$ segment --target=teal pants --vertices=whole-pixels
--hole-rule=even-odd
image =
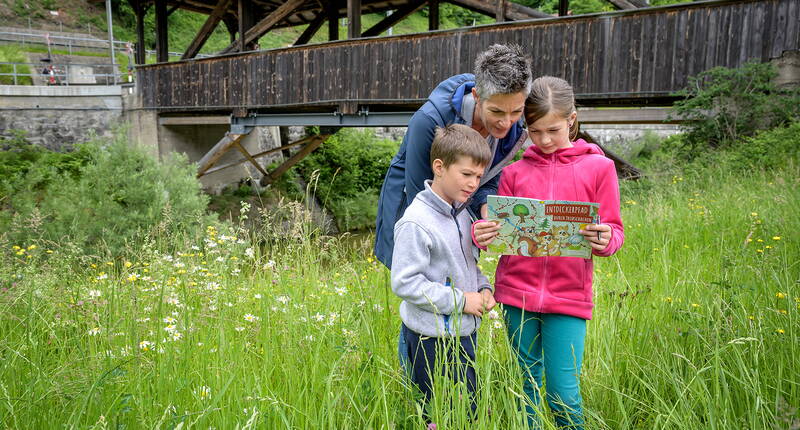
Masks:
[[[538,410],[541,402],[540,390],[543,386],[543,374],[547,402],[555,417],[558,427],[564,429],[582,430],[584,422],[579,382],[586,330],[586,320],[566,315],[529,312],[509,305],[504,305],[504,313],[511,346],[523,371],[524,383],[524,390],[528,398],[525,407],[530,428],[541,428]]]

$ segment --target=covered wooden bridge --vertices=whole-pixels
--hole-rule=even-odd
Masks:
[[[511,21],[475,27],[389,37],[365,37],[384,31],[377,27],[361,31],[356,12],[394,10],[385,21],[437,2],[347,0],[346,9],[331,7],[340,3],[307,1],[261,2],[253,0],[250,6],[261,5],[263,18],[252,26],[239,24],[240,36],[217,57],[141,66],[137,68],[137,80],[144,108],[158,111],[164,124],[191,123],[215,114],[230,117],[231,131],[201,162],[201,173],[212,165],[218,153],[236,146],[237,137],[260,125],[380,126],[403,125],[436,84],[451,75],[471,71],[476,54],[493,43],[516,43],[528,49],[534,60],[534,75],[557,75],[573,83],[581,106],[666,106],[675,101],[674,93],[686,85],[688,77],[717,66],[738,67],[749,61],[767,62],[785,52],[800,49],[800,0],[750,0],[710,1],[651,8],[639,8],[589,15],[554,17],[504,1],[461,0],[457,2]],[[310,23],[298,46],[266,51],[246,52],[250,44],[271,27]],[[240,22],[244,1],[191,0],[177,3],[175,7],[189,5],[201,12],[216,3],[196,41],[225,16],[232,17],[238,3]],[[319,44],[301,45],[327,20],[347,12],[350,36],[362,37]],[[308,143],[309,151],[323,139],[312,139]],[[191,46],[184,56],[190,58],[195,52]]]

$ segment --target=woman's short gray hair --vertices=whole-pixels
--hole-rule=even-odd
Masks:
[[[524,55],[521,47],[515,44],[504,45],[495,43],[476,57],[474,74],[476,83],[475,87],[480,99],[485,100],[496,94],[510,94],[523,92],[526,97],[530,93],[532,82],[532,62],[529,56]]]

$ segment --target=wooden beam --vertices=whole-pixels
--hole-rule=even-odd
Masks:
[[[252,155],[252,158],[256,159],[261,157],[279,152],[288,151],[283,153],[286,158],[289,158],[288,149],[297,146],[307,144],[317,136],[309,136],[288,144]],[[250,160],[243,158],[236,161],[209,169],[204,172],[203,175],[207,175],[215,172],[221,170],[240,165]]]
[[[218,4],[209,16],[181,58],[182,60],[185,59],[194,58],[199,52],[219,23],[232,0],[219,0]]]
[[[136,18],[136,30],[137,38],[135,54],[135,62],[138,66],[146,63],[146,54],[144,32],[144,18],[146,11],[145,5],[143,4],[144,0],[132,0],[132,4]]]
[[[339,9],[337,5],[338,1],[336,0],[332,0],[324,2],[325,12],[329,25],[328,30],[328,40],[330,41],[339,40],[339,31],[338,33],[339,26]]]
[[[568,15],[569,7],[569,0],[559,0],[558,11],[558,15],[561,16],[566,16]]]
[[[328,134],[314,135],[306,145],[302,148],[294,155],[279,166],[267,176],[262,177],[260,183],[262,186],[266,186],[276,180],[291,167],[296,164],[321,145],[330,135]]]
[[[496,0],[496,9],[495,16],[496,22],[505,22],[505,17],[506,1],[504,0]]]
[[[638,7],[631,2],[632,1],[626,0],[607,0],[612,4],[616,7],[616,8],[625,10],[630,9],[634,9]]]
[[[239,46],[235,49],[241,52],[249,51],[251,46],[249,42],[243,37],[249,29],[253,27],[254,16],[255,12],[253,7],[252,0],[237,0],[237,23],[239,39],[238,40]]]
[[[517,4],[517,3],[506,1],[505,18],[512,20],[518,20],[538,18],[551,18],[552,16],[543,12]],[[489,2],[482,0],[448,0],[448,2],[483,14],[492,17],[496,17],[496,8]]]
[[[584,131],[579,131],[577,137],[583,139],[589,143],[593,143],[602,149],[606,157],[612,159],[614,162],[618,177],[622,179],[638,179],[643,177],[643,172],[624,159],[613,152],[605,148],[599,143],[589,134]]]
[[[307,44],[311,39],[318,31],[322,26],[326,19],[325,13],[320,12],[311,23],[309,23],[306,29],[296,41],[294,44],[294,46]]]
[[[412,14],[423,8],[426,2],[425,0],[413,0],[402,7],[397,9],[393,13],[377,23],[361,34],[362,37],[367,37],[378,36],[397,23]]]
[[[357,38],[361,36],[361,0],[347,0],[348,35],[348,39],[352,39]]]
[[[198,163],[198,170],[197,177],[203,176],[209,168],[210,168],[233,146],[239,142],[247,134],[234,134],[226,132],[225,136],[216,144],[212,148],[209,152],[204,155]]]
[[[615,108],[611,109],[603,108],[587,108],[581,107],[577,109],[581,124],[651,124],[680,123],[681,121],[677,116],[672,108],[668,107],[625,108]]]
[[[243,147],[239,141],[238,141],[233,144],[244,156],[262,175],[262,177],[267,175],[267,173],[249,152]]]
[[[156,48],[157,62],[169,62],[168,53],[168,35],[167,12],[166,8],[167,4],[167,0],[155,0],[156,28]]]
[[[244,34],[244,36],[240,35],[240,39],[244,39],[243,44],[246,45],[258,39],[276,24],[288,16],[298,7],[303,4],[304,0],[288,0],[276,9],[270,14],[257,23]],[[240,43],[236,41],[220,52],[222,54],[228,53],[234,51]]]
[[[166,116],[158,118],[158,124],[168,126],[200,125],[230,125],[230,115],[193,115],[189,116]]]
[[[428,0],[428,11],[429,31],[434,31],[439,29],[440,20],[439,15],[439,0]]]

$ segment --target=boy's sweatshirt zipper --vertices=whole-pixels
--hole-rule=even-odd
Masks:
[[[459,247],[464,258],[465,262],[465,267],[469,267],[469,263],[466,255],[463,248],[463,236],[459,226],[457,218],[458,212],[455,208],[451,208],[451,215],[456,226],[459,236]],[[474,327],[478,328],[477,327],[478,323],[477,322],[477,317],[472,315],[473,319]]]

